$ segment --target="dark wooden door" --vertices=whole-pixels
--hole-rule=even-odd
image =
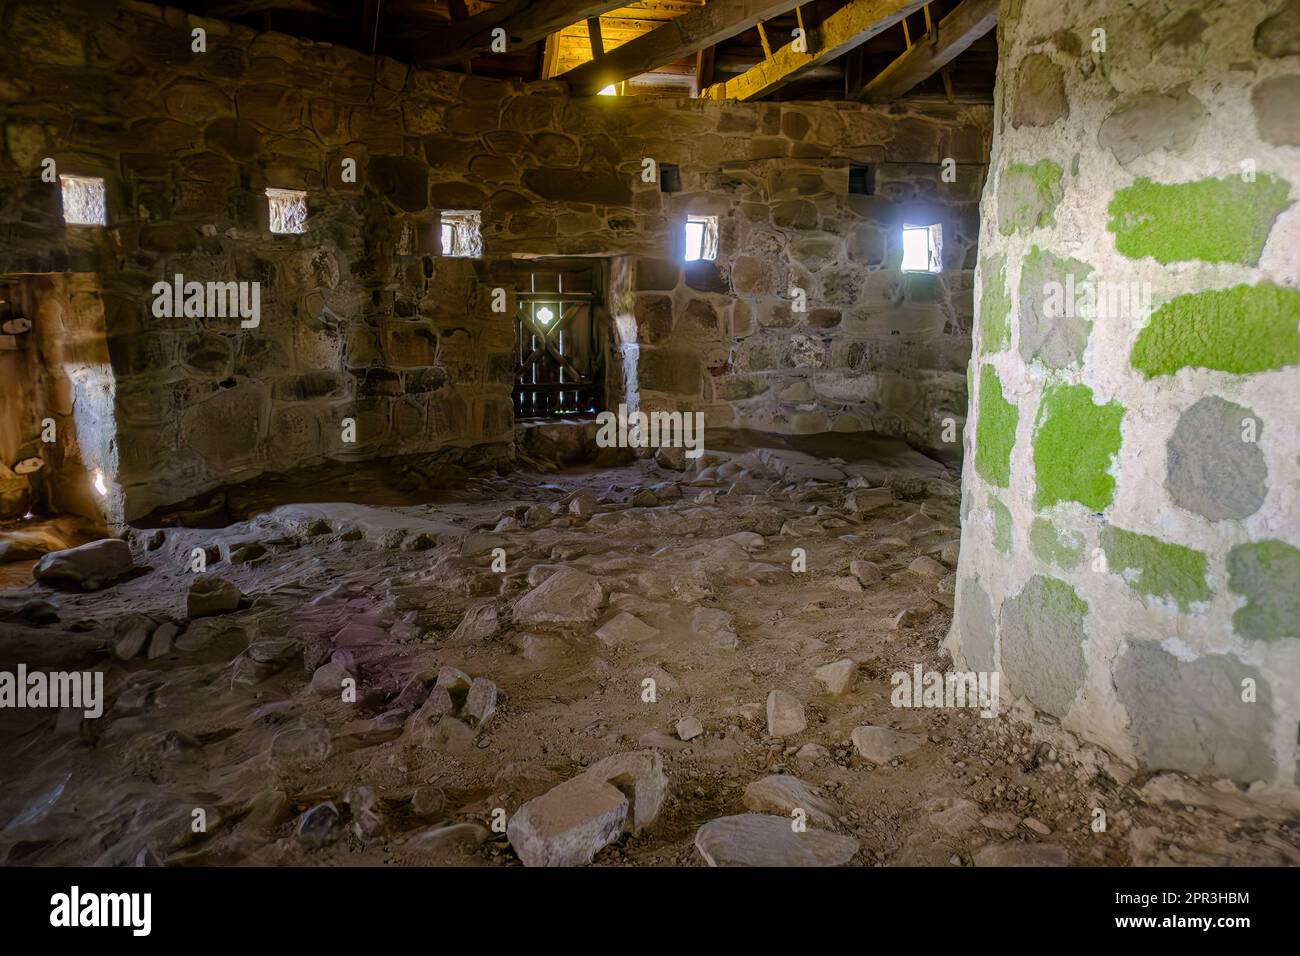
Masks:
[[[603,395],[601,349],[595,329],[595,269],[589,265],[546,267],[540,264],[526,278],[525,289],[517,294],[516,330],[517,360],[514,393],[515,414],[518,419],[560,417],[597,412]]]

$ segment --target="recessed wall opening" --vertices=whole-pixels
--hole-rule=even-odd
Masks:
[[[114,379],[105,342],[103,307],[96,276],[84,274],[0,276],[0,331],[0,356],[0,556],[17,554],[45,535],[72,545],[80,530],[98,527],[117,516],[120,509]]]
[[[306,192],[301,190],[274,188],[266,188],[269,213],[269,227],[271,232],[277,234],[304,234],[308,213]]]
[[[690,215],[686,220],[684,236],[684,261],[714,260],[718,257],[718,216],[702,216]]]
[[[942,224],[920,225],[905,224],[902,228],[903,259],[901,267],[904,272],[916,272],[937,273],[942,270]]]
[[[602,410],[604,358],[596,324],[596,308],[600,298],[597,286],[598,272],[594,265],[546,266],[543,260],[533,268],[518,293],[515,320],[517,362],[513,395],[516,416],[520,419],[542,419],[592,415]]]
[[[443,210],[440,216],[440,245],[443,256],[457,258],[480,258],[483,254],[483,246],[481,234],[482,212],[477,210]]]
[[[65,223],[76,226],[103,226],[107,224],[107,202],[105,182],[102,178],[70,174],[60,174],[59,178],[61,189],[63,214]]]
[[[855,163],[849,166],[849,195],[873,195],[875,191],[875,178],[873,168],[868,165]]]

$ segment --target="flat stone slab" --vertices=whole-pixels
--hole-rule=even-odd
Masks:
[[[79,585],[84,590],[97,590],[107,586],[135,569],[130,549],[126,542],[116,538],[107,538],[85,544],[75,548],[47,553],[41,557],[33,569],[33,577],[40,582],[53,582]]]
[[[792,812],[798,808],[804,811],[808,820],[820,826],[832,826],[838,811],[833,803],[799,778],[784,774],[771,774],[747,785],[742,799],[746,808],[759,813],[773,812],[783,814],[789,819],[793,820]]]
[[[896,731],[890,729],[866,725],[855,728],[851,735],[852,742],[859,755],[877,764],[884,764],[896,758],[912,753],[924,744],[925,738],[920,735]]]
[[[855,839],[811,828],[796,833],[792,828],[792,820],[763,814],[748,813],[715,819],[701,827],[695,836],[695,846],[709,866],[800,867],[821,867],[840,866],[849,862],[858,851],[859,843]]]
[[[570,568],[563,568],[550,576],[540,585],[519,599],[514,606],[514,623],[519,624],[577,624],[595,621],[603,598],[602,586],[594,576]]]
[[[599,850],[620,837],[629,812],[628,799],[612,784],[584,774],[563,783],[520,807],[507,824],[507,833],[512,847],[523,864],[530,867],[555,867],[588,865]]]
[[[633,615],[625,611],[620,611],[594,632],[599,640],[608,645],[615,646],[626,644],[635,644],[652,638],[659,634],[659,629],[645,623]]]

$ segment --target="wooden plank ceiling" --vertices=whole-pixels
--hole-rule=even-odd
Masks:
[[[502,78],[561,79],[582,95],[612,86],[621,95],[709,96],[720,99],[852,99],[883,103],[903,96],[959,102],[991,102],[997,61],[995,0],[769,0],[555,0],[171,0],[191,12],[388,55],[421,65]],[[509,39],[504,52],[491,48],[501,29]],[[794,39],[797,28],[807,37],[803,49]]]

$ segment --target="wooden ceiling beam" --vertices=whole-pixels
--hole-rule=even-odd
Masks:
[[[579,66],[560,76],[577,95],[590,95],[607,86],[653,70],[661,65],[683,59],[754,27],[761,21],[791,11],[797,4],[796,0],[710,0],[706,4],[682,15],[616,48],[601,58]]]
[[[511,49],[532,45],[572,25],[624,6],[628,0],[533,0],[508,0],[465,20],[428,29],[411,46],[417,66],[452,66],[462,61],[468,52],[491,52],[493,31],[499,28],[505,29]]]
[[[937,35],[915,43],[854,95],[858,99],[873,103],[891,102],[940,70],[997,25],[999,0],[964,0],[938,24]]]
[[[908,14],[924,7],[926,0],[853,0],[844,7],[828,16],[802,45],[792,41],[740,76],[711,87],[703,95],[713,99],[752,100],[768,94],[800,76],[807,69],[840,56],[894,25]]]
[[[598,59],[604,55],[604,46],[601,29],[600,17],[589,17],[586,22],[591,51],[592,59]]]
[[[716,55],[716,47],[708,46],[700,49],[697,53],[695,77],[695,88],[697,97],[704,90],[713,83]]]

